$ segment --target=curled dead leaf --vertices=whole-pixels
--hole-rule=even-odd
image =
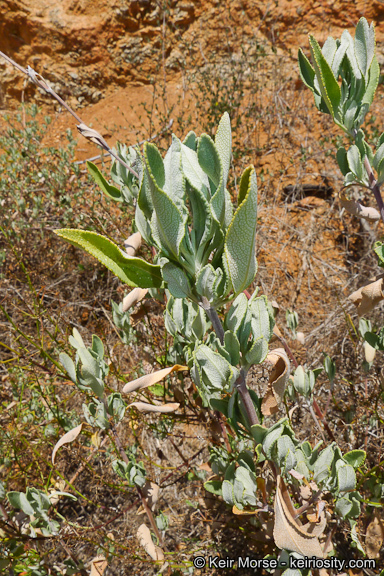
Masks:
[[[309,485],[302,485],[299,487],[301,499],[302,498],[305,501],[310,499],[312,495],[312,491]]]
[[[321,558],[325,557],[318,538],[324,531],[326,524],[325,515],[323,511],[320,516],[320,521],[316,523],[310,522],[304,525],[296,517],[296,511],[293,505],[288,491],[284,481],[281,476],[278,476],[275,500],[275,521],[273,534],[276,545],[280,548],[295,552],[310,557],[315,556]]]
[[[154,561],[160,561],[164,560],[164,554],[161,548],[155,545],[152,539],[150,531],[148,527],[144,524],[142,524],[137,531],[137,537],[140,544],[151,557]]]
[[[173,412],[179,408],[180,404],[178,403],[172,403],[160,405],[154,405],[143,402],[134,402],[130,404],[129,403],[128,407],[135,407],[138,411],[147,413],[151,412],[158,413],[168,413]]]
[[[281,339],[283,336],[280,330],[276,324],[275,324],[273,329],[273,333],[271,341],[276,341],[277,339]]]
[[[78,437],[81,432],[83,424],[82,422],[80,425],[74,428],[65,434],[61,438],[56,444],[53,450],[52,455],[52,462],[54,465],[55,461],[56,454],[60,447],[64,445],[72,442]]]
[[[135,256],[136,253],[139,249],[141,245],[142,238],[140,232],[137,232],[127,238],[124,242],[124,245],[126,253],[130,256]]]
[[[365,359],[367,363],[372,363],[374,360],[376,353],[376,349],[372,347],[369,343],[365,341],[363,345]]]
[[[304,345],[305,341],[305,336],[303,332],[297,332],[296,335],[296,339],[300,344]]]
[[[269,382],[267,390],[262,402],[261,410],[264,416],[272,415],[278,411],[278,407],[282,401],[285,389],[289,378],[290,370],[290,365],[288,357],[284,349],[282,347],[277,349],[273,350],[267,355],[266,360],[272,364],[272,370],[269,378]]]
[[[144,298],[148,291],[148,289],[136,288],[134,288],[128,295],[124,297],[122,305],[122,310],[125,312],[132,307],[142,300]]]
[[[97,555],[91,562],[91,567],[90,576],[102,576],[104,573],[106,569],[108,564],[106,558],[102,555]]]
[[[133,392],[137,390],[143,389],[153,385],[157,383],[163,379],[171,373],[175,371],[179,371],[188,370],[187,366],[178,365],[174,365],[174,366],[157,371],[143,376],[130,382],[125,385],[122,391],[124,393],[128,393]]]
[[[280,306],[278,304],[274,299],[271,303],[272,309],[273,309],[274,317],[276,318],[280,310]]]
[[[154,510],[159,497],[159,493],[160,489],[158,485],[153,482],[147,481],[142,490],[141,488],[143,497],[146,499],[148,506],[152,511]],[[138,515],[145,513],[144,507],[140,507],[139,512],[138,510]]]
[[[241,510],[239,509],[234,505],[232,509],[233,514],[238,515],[256,515],[260,513],[268,513],[271,511],[270,510],[267,504],[263,508],[259,508],[255,510],[249,511],[245,510]]]
[[[359,218],[362,218],[372,222],[381,220],[380,214],[375,208],[363,206],[360,202],[354,200],[350,200],[343,194],[339,196],[341,206],[349,213]]]
[[[378,517],[374,517],[374,518],[367,527],[366,534],[365,545],[366,543],[366,551],[368,558],[372,559],[376,559],[380,557],[380,551],[383,544],[384,538],[384,526],[382,521]]]
[[[81,135],[88,139],[94,143],[101,146],[102,147],[107,150],[109,149],[109,146],[99,132],[89,127],[83,123],[77,125],[77,129]]]
[[[378,277],[375,281],[367,285],[360,288],[349,296],[349,298],[357,308],[357,311],[360,316],[364,315],[371,311],[377,304],[384,300],[383,285],[383,277]]]

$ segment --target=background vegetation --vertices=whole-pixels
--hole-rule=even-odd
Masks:
[[[128,207],[109,202],[89,180],[84,165],[75,164],[75,142],[69,132],[58,148],[50,144],[50,120],[36,106],[23,105],[19,112],[4,118],[0,145],[0,280],[1,284],[0,389],[0,498],[7,491],[25,491],[29,485],[45,492],[59,489],[74,495],[77,501],[61,498],[51,514],[65,524],[59,538],[34,540],[20,530],[9,529],[4,502],[0,538],[0,555],[11,549],[14,574],[73,574],[85,569],[97,554],[107,556],[110,574],[153,574],[158,570],[136,540],[136,530],[142,522],[137,494],[124,482],[119,481],[107,463],[112,446],[87,433],[60,453],[54,466],[51,462],[52,449],[61,435],[80,423],[81,400],[57,361],[61,352],[72,353],[67,339],[75,326],[89,346],[93,332],[103,340],[110,372],[110,391],[121,389],[123,383],[165,365],[169,346],[163,327],[163,306],[151,298],[138,305],[129,319],[119,316],[111,301],[120,303],[126,291],[119,281],[88,256],[54,237],[53,229],[67,226],[94,229],[119,243],[131,233],[132,213]],[[255,38],[235,46],[235,23],[228,16],[228,45],[214,53],[206,53],[191,41],[181,52],[187,56],[179,64],[188,99],[171,104],[162,56],[152,85],[154,97],[141,111],[142,125],[139,141],[163,130],[155,142],[164,149],[170,144],[169,121],[174,119],[173,131],[179,135],[196,122],[196,130],[211,133],[225,109],[231,116],[234,135],[234,156],[229,188],[236,198],[239,174],[250,160],[255,164],[260,186],[260,216],[257,243],[259,270],[255,285],[281,308],[276,320],[299,361],[312,369],[321,365],[327,353],[334,361],[338,369],[332,388],[326,376],[319,376],[314,394],[341,449],[367,449],[367,459],[357,479],[364,496],[363,511],[357,529],[366,552],[366,531],[376,517],[382,539],[382,511],[371,503],[382,501],[383,471],[383,386],[380,354],[367,371],[357,315],[345,297],[378,270],[376,260],[368,254],[380,231],[374,226],[354,221],[340,209],[336,195],[342,184],[331,152],[338,136],[328,120],[314,116],[309,96],[297,89],[298,70],[284,67],[280,54]],[[133,447],[152,481],[161,486],[155,516],[165,515],[168,574],[192,573],[192,558],[197,555],[237,556],[246,549],[250,556],[261,557],[271,551],[267,520],[265,530],[255,529],[253,520],[235,517],[226,506],[204,490],[202,481],[210,476],[207,443],[221,447],[218,434],[188,377],[171,376],[163,383],[149,389],[148,397],[183,403],[178,415],[142,416],[130,408],[129,425],[119,430],[123,441]],[[320,439],[318,429],[303,405],[297,403],[291,417],[303,438]],[[335,526],[334,543],[339,557],[361,554],[349,537],[349,526]],[[378,137],[382,91],[380,85],[370,122],[372,138]],[[285,311],[297,310],[304,345],[286,324]],[[264,371],[254,372],[254,386],[257,391],[268,381]],[[373,326],[382,326],[380,306],[370,317]],[[372,553],[380,566],[384,558],[377,544]],[[287,400],[287,411],[294,406]]]

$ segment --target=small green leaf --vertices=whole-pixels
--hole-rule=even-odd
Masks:
[[[316,77],[315,71],[308,59],[300,48],[298,52],[298,56],[300,73],[301,78],[305,85],[313,91],[315,90],[314,85],[315,75]]]
[[[221,268],[217,268],[216,271],[211,264],[208,264],[202,268],[199,273],[196,280],[196,290],[198,294],[207,298],[209,302],[214,302],[222,294],[219,294],[219,288],[221,283],[223,279],[223,272]]]
[[[221,119],[216,133],[215,140],[215,145],[219,155],[222,164],[223,170],[223,175],[224,181],[223,185],[225,189],[227,184],[228,174],[230,168],[232,152],[232,145],[231,126],[229,114],[225,112]]]
[[[378,86],[380,75],[380,68],[376,56],[374,56],[369,72],[369,77],[367,85],[361,102],[362,106],[365,106],[364,110],[364,114],[360,114],[360,119],[362,123],[367,112],[372,103],[376,90]]]
[[[211,138],[204,133],[199,139],[197,154],[198,154],[198,160],[201,167],[208,176],[216,189],[212,195],[210,201],[210,205],[212,214],[216,220],[221,225],[223,225],[225,218],[225,207],[226,209],[224,178],[222,163],[217,149]]]
[[[257,425],[253,425],[251,428],[251,432],[252,436],[255,441],[256,445],[261,444],[263,441],[268,432],[268,429],[258,424]]]
[[[356,475],[353,466],[349,465],[345,465],[340,467],[337,471],[337,476],[338,488],[340,492],[347,492],[355,489],[356,485]]]
[[[87,161],[87,167],[89,172],[95,181],[106,195],[113,200],[121,202],[124,198],[121,192],[118,188],[114,186],[109,184],[105,178],[96,165],[89,161]]]
[[[336,156],[337,161],[340,169],[343,175],[344,176],[350,172],[350,171],[347,158],[347,153],[345,148],[344,147],[340,147],[337,151]]]
[[[96,258],[125,283],[131,286],[145,288],[161,287],[162,279],[159,266],[150,264],[141,259],[133,257],[129,257],[112,242],[106,238],[94,232],[70,229],[62,229],[54,232],[60,237],[65,239],[75,246],[83,249]]]
[[[245,358],[248,367],[252,366],[250,365],[260,364],[264,361],[268,353],[268,342],[261,336],[255,340],[252,345],[249,351],[246,353]]]
[[[198,161],[202,169],[207,175],[215,186],[218,187],[222,176],[223,168],[218,151],[213,141],[207,134],[203,134],[199,139],[197,155],[198,157]]]
[[[183,269],[176,265],[172,263],[168,262],[162,268],[162,273],[164,281],[167,283],[167,287],[170,293],[176,298],[184,298],[191,297],[192,293],[190,283],[186,274]]]
[[[92,337],[92,349],[97,355],[100,359],[103,359],[104,355],[104,348],[103,344],[101,340],[97,335],[93,334]]]
[[[363,168],[361,156],[358,148],[356,145],[352,145],[349,149],[347,153],[347,157],[348,163],[350,170],[355,176],[359,180],[361,180],[363,176]]]
[[[180,246],[185,234],[185,222],[187,217],[187,213],[182,213],[179,208],[180,204],[175,198],[171,198],[164,190],[165,180],[165,174],[164,165],[160,154],[156,146],[147,142],[144,146],[144,153],[146,166],[148,171],[151,190],[152,201],[154,209],[151,222],[151,228],[153,236],[158,242],[161,249],[167,252],[177,260],[180,250]]]
[[[186,146],[192,150],[196,151],[197,144],[197,140],[196,135],[194,131],[190,131],[185,138],[182,144]]]
[[[328,63],[331,68],[333,63],[334,58],[337,51],[337,44],[333,37],[329,36],[331,37],[328,37],[323,46],[321,51],[325,59]]]
[[[246,196],[237,209],[234,215],[225,237],[224,254],[224,261],[231,284],[236,295],[246,289],[253,280],[257,270],[257,266],[255,244],[257,220],[257,181],[254,167],[250,166],[243,174],[242,179],[241,188],[247,187]]]
[[[206,199],[209,195],[209,181],[207,175],[199,164],[197,153],[193,149],[182,143],[181,150],[182,166],[184,174],[186,178],[192,186],[202,193]]]
[[[217,496],[222,496],[222,481],[218,480],[211,480],[204,483],[204,488],[209,492],[216,495]]]
[[[359,468],[364,462],[364,461],[366,457],[366,452],[363,450],[353,450],[343,455],[343,457],[345,461],[355,469]]]
[[[340,87],[336,79],[330,66],[324,57],[322,53],[319,45],[313,36],[309,35],[309,40],[311,52],[314,63],[314,67],[322,96],[329,111],[334,118],[338,116],[338,108],[341,98],[341,94]]]
[[[369,26],[367,21],[365,18],[361,18],[356,26],[355,37],[355,54],[360,70],[365,78],[367,76],[375,51],[375,33],[373,23]]]
[[[384,242],[380,241],[376,241],[374,245],[374,251],[377,256],[379,260],[378,264],[380,267],[384,267]]]
[[[235,502],[232,483],[227,480],[224,480],[222,484],[222,495],[225,502],[230,505],[233,506]]]
[[[70,357],[65,353],[61,353],[59,356],[59,360],[62,365],[67,373],[72,382],[76,383],[77,380],[76,375],[76,371],[74,363]]]
[[[185,197],[185,180],[181,165],[181,160],[182,156],[181,151],[181,143],[179,139],[173,135],[172,138],[172,143],[166,154],[164,161],[164,169],[165,175],[164,190],[180,209],[185,205],[184,201]]]
[[[30,516],[34,514],[35,511],[31,504],[28,500],[26,494],[22,492],[11,491],[7,493],[7,497],[10,503],[13,507],[17,509],[21,509],[24,513]]]

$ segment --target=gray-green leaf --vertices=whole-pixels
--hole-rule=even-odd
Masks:
[[[75,246],[83,249],[93,256],[124,282],[131,286],[145,288],[160,287],[162,282],[161,272],[159,266],[150,264],[139,258],[127,256],[118,246],[106,238],[94,232],[70,229],[62,229],[54,232],[60,237],[63,238]]]
[[[236,211],[226,234],[224,249],[224,260],[233,289],[236,295],[246,289],[253,280],[257,270],[257,266],[255,245],[257,218],[257,182],[254,166],[249,166],[242,175],[240,189],[247,189],[246,195]]]

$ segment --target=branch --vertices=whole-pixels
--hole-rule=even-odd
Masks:
[[[369,160],[366,155],[364,158],[364,165],[368,175],[370,184],[370,188],[374,194],[377,204],[383,223],[384,223],[384,203],[380,191],[380,186],[374,176]]]

